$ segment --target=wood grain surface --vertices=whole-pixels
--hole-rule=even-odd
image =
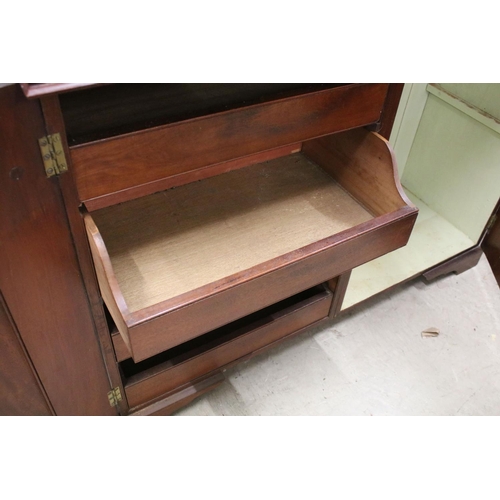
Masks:
[[[171,355],[159,356],[163,359],[151,368],[141,369],[141,363],[134,367],[136,374],[127,379],[125,390],[131,407],[137,406],[157,397],[164,393],[246,356],[288,335],[328,316],[333,294],[323,288],[318,287],[314,294],[301,299],[289,299],[282,304],[272,306],[252,316],[245,318],[206,335],[206,340],[201,338],[194,341],[192,347],[182,346],[178,349],[174,349]],[[146,365],[151,366],[149,359]]]
[[[152,402],[134,410],[130,415],[133,416],[168,416],[179,409],[193,401],[193,400],[214,389],[225,381],[224,374],[217,370],[209,375],[201,377],[190,383],[176,389]]]
[[[299,153],[145,197],[98,211],[92,214],[108,254],[119,287],[129,309],[132,313],[271,260],[369,220],[373,217],[319,167]]]
[[[348,84],[257,83],[181,83],[135,84],[114,84],[61,95],[60,99],[68,134],[68,140],[71,145],[82,144],[185,120],[272,101],[325,89],[343,86]]]
[[[61,415],[111,415],[117,412],[109,406],[107,396],[110,386],[96,336],[93,321],[72,240],[57,178],[46,179],[37,139],[46,134],[39,101],[25,99],[20,87],[16,85],[0,89],[0,207],[0,226],[3,236],[0,240],[0,288],[25,346],[56,414]]]
[[[46,96],[40,99],[47,133],[52,134],[57,133],[61,134],[61,141],[68,164],[68,171],[58,179],[68,220],[69,227],[78,259],[90,306],[101,350],[105,363],[106,370],[112,387],[118,387],[124,395],[120,373],[116,361],[114,349],[111,340],[102,300],[96,278],[94,265],[89,247],[89,242],[82,216],[73,174],[74,170],[71,161],[66,136],[65,124],[60,108],[59,95],[55,94]],[[125,397],[117,405],[118,413],[123,414],[129,413]]]
[[[168,177],[237,158],[332,133],[376,122],[380,117],[388,86],[384,84],[354,84],[229,111],[185,121],[73,147],[71,152],[80,199],[84,201],[132,188]]]
[[[135,283],[130,288],[132,296],[139,290],[148,290],[148,274],[154,282],[166,262],[174,256],[174,265],[184,254],[192,256],[186,262],[186,279],[203,279],[163,300],[156,290],[169,286],[172,279],[165,275],[145,296],[152,304],[133,310],[124,319],[126,329],[122,334],[129,339],[133,360],[139,361],[345,272],[354,267],[402,246],[407,241],[418,210],[401,193],[391,151],[384,139],[365,130],[354,130],[336,141],[333,155],[328,141],[327,155],[320,155],[316,159],[355,194],[359,203],[341,189],[324,204],[317,192],[307,199],[310,186],[322,187],[334,185],[329,177],[298,155],[292,155],[246,169],[256,178],[251,182],[232,182],[233,197],[220,196],[220,184],[227,177],[238,178],[246,173],[244,168],[171,191],[180,195],[174,206],[163,203],[168,191],[150,197],[163,202],[148,205],[146,198],[94,212],[99,226],[104,224],[104,237],[122,233],[127,240],[108,243],[114,248],[98,255],[108,269],[118,276],[111,261],[114,252],[123,259],[122,276],[128,279],[135,271]],[[192,258],[200,240],[194,237],[191,246],[170,253],[160,244],[166,235],[174,234],[184,219],[186,224],[179,237],[184,241],[197,232],[202,240],[208,235],[207,246],[201,253],[199,265],[192,266]],[[293,189],[287,188],[282,176],[262,198],[266,210],[259,212],[255,187],[272,181],[274,170],[267,167],[274,162],[297,176]],[[225,232],[231,225],[227,214],[251,214],[251,225],[240,221],[233,227],[233,238],[220,237],[211,229],[219,225]],[[279,202],[288,197],[293,201],[292,206],[285,204],[264,232],[269,202],[280,192],[288,196],[274,198]],[[222,277],[205,277],[208,268],[222,270],[227,263],[241,266],[242,252],[250,257],[241,269],[221,273]],[[299,220],[297,232],[305,231],[293,250],[288,246],[295,231],[286,231],[286,216],[291,214],[290,221]],[[141,246],[145,249],[143,262],[147,271],[136,272],[138,257],[135,253]],[[276,257],[265,254],[283,228],[285,232],[278,244]],[[121,284],[109,288],[117,301],[124,300]],[[169,206],[173,226],[164,221],[160,207]],[[197,209],[200,199],[210,200],[205,206],[207,218]],[[211,246],[223,243],[221,253],[210,254]],[[374,218],[358,203],[366,205],[380,215]],[[271,242],[258,240],[259,227],[265,239],[272,235]],[[302,167],[294,174],[293,165],[298,157]],[[326,219],[328,231],[316,233]],[[172,276],[183,286],[183,275],[176,278],[174,269]],[[251,261],[262,252],[264,256],[259,262]],[[255,231],[250,239],[245,240],[247,232]],[[217,189],[206,189],[212,183],[217,183]],[[303,214],[315,213],[311,221]],[[370,179],[372,187],[380,185],[380,190],[370,189]],[[353,172],[346,176],[347,164]],[[368,181],[363,178],[363,171],[368,172]],[[132,219],[136,220],[131,231],[129,226]],[[216,198],[206,197],[211,190]],[[287,212],[295,203],[298,209]],[[250,194],[245,203],[245,190]],[[99,221],[99,214],[105,214],[103,220]],[[317,151],[312,146],[307,153]],[[308,241],[308,233],[315,236]],[[355,248],[357,238],[361,243]],[[104,282],[103,289],[110,285]]]
[[[3,298],[0,293],[0,416],[11,416],[34,415],[40,416],[54,414],[52,409],[26,351],[8,310]]]
[[[388,90],[381,118],[380,125],[378,132],[381,136],[388,140],[389,140],[401,98],[405,83],[391,83]]]
[[[304,143],[302,149],[307,156],[320,165],[340,184],[350,193],[376,215],[381,215],[398,209],[405,206],[415,207],[402,188],[397,171],[396,160],[392,149],[387,141],[379,135],[362,129],[359,129],[332,135]]]
[[[498,284],[500,285],[500,200],[493,213],[495,217],[494,221],[489,230],[483,237],[482,246],[484,252],[487,257]]]

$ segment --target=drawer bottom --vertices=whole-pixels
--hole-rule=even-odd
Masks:
[[[285,337],[328,317],[332,301],[332,292],[322,285],[307,290],[257,312],[141,362],[135,364],[132,359],[127,359],[120,364],[125,381],[124,386],[129,405],[133,409],[148,404],[166,394],[202,376],[226,367],[235,362],[249,357]]]

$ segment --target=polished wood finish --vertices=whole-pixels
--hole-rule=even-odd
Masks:
[[[388,86],[384,84],[354,84],[252,106],[189,120],[119,137],[73,147],[71,152],[80,200],[85,201],[122,191],[165,178],[248,155],[375,122],[379,119]]]
[[[378,132],[379,134],[388,140],[390,137],[397,112],[400,100],[404,87],[404,83],[394,83],[389,85],[389,89],[386,98]]]
[[[133,187],[125,191],[121,191],[108,195],[85,201],[85,208],[90,212],[149,195],[154,192],[161,191],[216,176],[237,169],[242,168],[299,152],[302,147],[302,143],[295,143],[290,145],[251,155],[188,172],[172,176],[150,183]]]
[[[79,204],[66,137],[65,125],[60,108],[58,95],[47,95],[40,100],[45,121],[46,130],[48,134],[60,133],[61,139],[68,165],[68,172],[59,178],[59,185],[61,190],[71,232],[73,237],[83,279],[89,300],[92,314],[96,327],[98,338],[105,363],[106,370],[112,386],[117,387],[124,393],[121,377],[117,365],[113,346],[111,341],[102,301],[97,282],[82,215],[79,209]],[[128,405],[125,397],[117,405],[118,411],[122,414],[128,414]]]
[[[323,287],[318,288],[284,301],[202,337],[177,349],[159,356],[157,361],[152,359],[145,363],[147,369],[141,369],[141,363],[134,365],[130,360],[131,370],[136,373],[127,379],[125,389],[129,403],[132,407],[140,405],[216,369],[222,368],[292,333],[327,317],[332,303],[332,294]],[[126,375],[127,369],[124,363],[123,368]]]
[[[102,85],[103,84],[91,83],[21,83],[20,85],[26,97],[31,99],[49,95],[62,93],[80,89]]]
[[[11,416],[34,415],[41,416],[54,414],[41,385],[20,337],[16,329],[3,298],[0,293],[0,416]]]
[[[56,414],[167,415],[224,381],[221,371],[339,313],[351,268],[406,244],[417,213],[401,191],[390,149],[381,138],[360,129],[330,137],[323,136],[372,124],[389,123],[394,117],[389,104],[396,90],[386,84],[328,84],[322,88],[292,84],[255,86],[207,85],[199,95],[200,86],[159,87],[150,95],[117,85],[58,94],[71,89],[50,85],[26,90],[39,93],[44,115],[37,100],[26,101],[19,88],[0,89],[0,167],[6,188],[0,188],[0,222],[7,241],[0,241],[0,287],[13,317],[8,320],[10,339],[19,329],[18,347],[25,345],[24,368],[33,362],[32,384],[25,383],[21,392],[46,395]],[[347,202],[349,222],[309,241],[297,240],[294,248],[278,247],[276,256],[265,255],[257,264],[240,258],[241,270],[228,270],[219,280],[209,276],[207,282],[176,291],[173,296],[135,310],[128,306],[114,277],[111,257],[94,221],[101,209],[122,210],[113,205],[135,199],[140,206],[150,194],[175,187],[174,191],[191,190],[202,183],[249,168],[258,173],[263,162],[278,163],[301,157],[301,172],[310,159],[322,168],[320,185],[327,186],[335,180],[346,192]],[[37,143],[39,136],[60,132],[70,170],[59,178],[45,179]],[[113,410],[106,396],[111,387],[120,387],[124,400]],[[184,214],[205,195],[187,196],[177,212]],[[268,237],[273,234],[267,208],[257,222]],[[157,101],[159,93],[175,91],[183,98]],[[130,348],[117,334],[113,322],[129,334]],[[329,211],[329,203],[308,199],[321,212]],[[332,290],[310,292],[327,279]],[[144,225],[153,226],[151,212],[143,211]],[[113,319],[106,319],[102,296],[107,303]],[[21,411],[39,413],[35,404]],[[296,240],[300,228],[284,240]],[[279,182],[273,189],[278,195],[284,188]],[[315,228],[322,225],[317,221],[303,224]],[[237,191],[248,185],[244,182],[233,186]],[[295,190],[300,202],[306,193]],[[244,204],[240,195],[232,205]],[[107,103],[103,95],[116,96]],[[121,222],[131,224],[130,214]]]
[[[127,350],[131,350],[127,321],[130,316],[130,312],[121,292],[110,261],[106,246],[97,228],[88,214],[85,214],[85,222],[92,256],[94,260],[96,274],[102,296],[114,321],[122,335],[123,342],[125,343]]]
[[[112,269],[122,296],[131,313],[138,311],[267,262],[372,219],[371,215],[319,167],[299,153],[145,197],[95,212],[92,216],[106,249]]]
[[[379,136],[362,130],[352,132],[355,140],[344,134],[338,141],[328,141],[327,155],[316,155],[317,147],[313,143],[305,152],[313,155],[323,168],[327,168],[360,202],[379,214],[371,220],[361,219],[352,227],[346,226],[331,230],[332,235],[316,235],[311,242],[294,250],[286,249],[282,254],[258,264],[243,265],[241,271],[180,293],[175,296],[141,308],[131,308],[124,297],[104,240],[90,213],[85,218],[102,292],[109,309],[135,361],[140,361],[292,295],[406,244],[417,213],[416,208],[405,203],[406,198],[397,181],[392,155],[386,142]],[[140,199],[138,204],[130,201],[131,211],[124,205],[111,210],[110,226],[120,228],[132,238],[126,245],[119,239],[115,252],[128,254],[141,239],[137,224],[129,226],[135,217],[144,226],[142,220],[151,221],[165,219],[153,210],[150,214]],[[204,190],[201,183],[194,186],[195,196],[184,196],[185,211],[192,199],[199,199],[197,188]],[[146,226],[147,239],[145,247],[149,250],[159,237],[153,229],[153,241]],[[141,276],[139,287],[144,292],[149,285]],[[115,217],[116,213],[124,211],[126,216]],[[366,172],[369,182],[362,178],[362,172]],[[348,164],[353,174],[345,174]],[[377,191],[374,187],[380,188],[380,199],[377,199]],[[164,259],[161,251],[156,258]],[[295,162],[293,154],[289,161]],[[184,210],[174,210],[178,214]]]
[[[3,236],[0,240],[0,288],[32,362],[57,415],[111,415],[117,412],[109,406],[107,396],[110,386],[95,334],[94,326],[73,243],[57,178],[46,179],[37,139],[46,134],[39,101],[25,99],[19,86],[0,88],[0,174],[2,181],[0,185],[0,225]]]
[[[345,296],[351,273],[350,269],[333,280],[328,281],[328,285],[329,289],[334,293],[333,298],[331,306],[329,313],[329,317],[333,319],[340,313],[342,306],[343,301]]]
[[[120,362],[131,358],[131,354],[130,350],[125,343],[122,336],[114,324],[111,330],[111,337],[115,354],[116,360]]]
[[[123,84],[100,87],[61,95],[60,99],[67,129],[68,140],[71,146],[91,142],[190,119],[245,107],[330,88],[345,86],[346,84],[261,83],[174,83],[164,84]]]
[[[382,215],[406,206],[416,209],[405,193],[400,183],[393,151],[386,139],[375,133],[367,133],[363,128],[351,131],[332,135],[312,141],[305,142],[302,149],[305,154],[320,165],[341,185],[352,195],[376,215]]]
[[[467,250],[437,266],[434,267],[423,273],[423,277],[428,281],[433,280],[441,276],[452,273],[459,274],[475,266],[483,254],[482,248],[478,245]]]
[[[130,416],[168,416],[197,398],[219,386],[225,380],[224,376],[220,371],[216,371],[198,379],[165,395],[161,398],[132,412]]]
[[[404,208],[393,214],[381,217],[381,226],[376,229],[371,228],[367,222],[353,230],[345,231],[344,238],[335,236],[329,239],[327,248],[320,244],[310,245],[307,250],[311,257],[301,260],[301,253],[297,252],[279,268],[270,273],[267,265],[263,266],[262,273],[250,280],[243,280],[239,286],[231,287],[231,282],[224,283],[224,288],[214,295],[211,285],[197,290],[198,301],[189,293],[174,299],[179,305],[173,309],[173,300],[162,303],[152,309],[151,317],[155,321],[147,321],[140,311],[132,316],[136,322],[129,325],[129,334],[133,348],[134,360],[139,361],[245,315],[274,303],[324,280],[325,276],[334,276],[350,270],[353,261],[363,263],[404,245],[407,241],[415,220],[415,213],[410,209]]]
[[[484,237],[482,244],[483,250],[489,262],[498,284],[500,285],[500,202],[499,202],[494,212],[494,216],[495,218],[493,223]]]

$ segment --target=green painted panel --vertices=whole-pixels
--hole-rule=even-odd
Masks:
[[[473,241],[477,242],[500,195],[500,135],[441,100],[433,95],[429,95],[405,169],[402,181],[404,185],[436,212],[450,222]]]
[[[419,214],[410,238],[406,246],[356,268],[352,271],[342,309],[346,309],[382,291],[424,271],[452,257],[465,250],[474,246],[474,242],[427,206],[419,199],[407,190],[406,193],[411,200],[419,209]]]

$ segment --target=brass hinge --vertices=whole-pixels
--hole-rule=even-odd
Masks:
[[[39,145],[47,177],[51,177],[67,171],[68,169],[60,134],[56,133],[57,134],[48,135],[39,139]]]
[[[119,387],[115,387],[114,389],[107,393],[108,397],[109,403],[111,407],[115,407],[122,399],[122,397],[121,392]]]

